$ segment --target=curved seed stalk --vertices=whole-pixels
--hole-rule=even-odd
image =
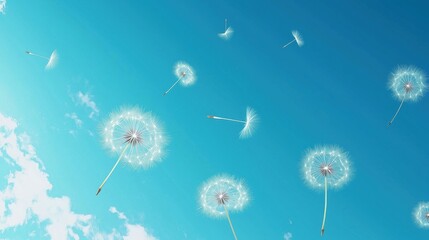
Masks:
[[[396,117],[401,109],[402,106],[404,102],[405,98],[405,95],[404,98],[402,100],[400,105],[392,119],[390,121],[387,127],[389,127],[393,122]]]
[[[175,84],[176,86],[178,82],[179,84],[180,80],[184,77],[182,75],[170,88],[162,95],[164,96],[169,93],[169,91],[175,87]]]
[[[99,187],[97,191],[96,195],[98,195],[102,189],[102,188],[113,172],[121,160],[125,152],[128,148],[130,144],[127,144],[121,154],[117,161],[107,176]]]
[[[246,124],[246,121],[239,120],[228,118],[219,117],[215,116],[209,115],[208,118],[219,120],[222,120],[234,122],[242,123]]]
[[[34,53],[29,51],[26,51],[27,54],[38,57],[48,60],[49,60],[49,57],[44,56],[37,54]]]
[[[290,42],[283,46],[283,48],[285,48],[289,45],[296,41],[296,39],[295,39],[291,41]]]
[[[238,239],[235,232],[234,228],[232,224],[232,222],[230,218],[229,213],[225,205],[223,205],[224,209],[230,225],[232,232],[234,236],[235,240],[239,240]]]
[[[328,194],[327,189],[328,185],[327,181],[327,177],[325,175],[325,197],[324,212],[322,225],[321,229],[321,233],[322,237],[324,235],[325,225],[327,209],[328,199]]]

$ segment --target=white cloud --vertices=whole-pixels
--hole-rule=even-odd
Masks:
[[[52,185],[48,179],[48,175],[41,169],[33,146],[29,144],[29,138],[25,135],[16,135],[15,132],[17,125],[12,119],[7,118],[0,114],[0,150],[3,156],[8,157],[20,169],[7,175],[7,185],[5,189],[0,192],[0,231],[21,226],[27,223],[27,221],[33,217],[37,218],[38,222],[47,222],[46,231],[53,239],[67,239],[68,235],[83,231],[91,218],[91,215],[77,214],[70,210],[70,203],[68,197],[52,197],[48,196],[48,191],[52,190]]]
[[[66,113],[65,116],[66,117],[74,121],[75,125],[80,128],[82,126],[83,122],[78,116],[77,114],[73,112],[74,113]]]
[[[110,207],[109,210],[111,213],[116,214],[117,214],[118,218],[122,220],[128,220],[124,213],[120,212],[114,207]]]
[[[18,125],[15,120],[4,116],[0,113],[0,161],[8,164],[15,168],[6,177],[8,183],[0,184],[2,186],[6,185],[5,189],[0,189],[0,232],[11,230],[15,231],[17,228],[33,224],[44,227],[44,231],[41,236],[35,236],[39,239],[49,237],[50,239],[57,240],[73,239],[78,240],[82,237],[86,239],[127,239],[154,240],[155,238],[147,233],[146,229],[142,226],[137,224],[129,224],[125,214],[119,212],[114,208],[121,219],[126,221],[124,225],[127,230],[126,234],[120,234],[115,228],[108,233],[99,232],[94,224],[94,215],[76,213],[71,210],[71,200],[68,196],[56,197],[49,196],[49,192],[53,187],[41,162],[38,158],[35,149],[31,144],[28,135],[24,134],[18,134],[15,132]],[[29,236],[37,235],[34,231],[30,231]]]
[[[15,120],[11,118],[7,118],[0,114],[0,130],[9,131],[10,131],[14,130],[17,126],[17,124]]]
[[[112,213],[117,215],[119,219],[124,220],[125,220],[125,226],[127,230],[127,235],[123,236],[123,240],[135,240],[139,239],[146,240],[156,240],[156,238],[148,234],[145,228],[140,225],[132,224],[128,224],[128,219],[124,213],[119,211],[114,207],[110,207],[109,210]]]
[[[156,238],[148,234],[146,230],[143,226],[135,224],[124,223],[127,229],[127,235],[123,236],[123,240],[156,240]]]
[[[78,103],[83,105],[91,109],[91,113],[89,114],[89,118],[93,119],[92,118],[98,115],[99,111],[96,104],[91,98],[91,96],[87,93],[83,94],[80,90],[77,94],[78,99]]]
[[[6,2],[6,0],[0,0],[0,13],[5,14]]]
[[[284,240],[291,240],[293,236],[292,233],[288,232],[284,234]]]
[[[94,123],[98,120],[97,117],[99,114],[99,110],[96,103],[93,99],[93,97],[89,92],[85,92],[81,90],[71,91],[73,90],[68,89],[69,96],[75,105],[80,107],[74,109],[67,113],[65,113],[65,117],[73,121],[75,126],[75,127],[68,130],[69,134],[75,137],[83,131],[89,135],[94,136],[93,130],[91,130],[95,128]],[[89,115],[84,114],[82,110],[84,110]],[[94,121],[88,121],[88,119],[92,119]]]

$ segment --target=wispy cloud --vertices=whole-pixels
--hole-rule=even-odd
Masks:
[[[70,135],[75,136],[76,136],[76,130],[70,129],[68,132]]]
[[[73,112],[74,113],[66,113],[65,116],[66,117],[74,121],[75,125],[80,128],[82,126],[83,122],[78,116],[77,114]]]
[[[145,228],[140,225],[136,224],[132,224],[128,223],[128,219],[125,214],[119,211],[114,207],[110,207],[109,210],[112,213],[117,215],[119,219],[124,220],[125,222],[125,226],[127,230],[127,235],[123,236],[123,240],[134,240],[138,239],[147,240],[156,240],[156,238],[148,234]]]
[[[73,109],[69,109],[67,113],[65,113],[65,117],[69,119],[73,120],[75,126],[69,129],[68,131],[70,135],[75,136],[79,134],[83,131],[89,135],[94,136],[93,130],[94,124],[98,120],[97,117],[100,111],[95,101],[93,96],[87,91],[79,90],[72,90],[70,85],[68,91],[69,96],[75,105]]]
[[[288,232],[284,234],[284,240],[291,240],[293,236],[292,233]]]
[[[112,213],[117,215],[119,219],[124,220],[128,220],[124,213],[120,212],[114,207],[110,207],[109,210]]]
[[[90,117],[91,119],[98,115],[99,111],[95,102],[89,94],[90,93],[82,93],[80,90],[77,94],[77,97],[78,103],[90,108],[91,112],[89,115],[89,119]]]
[[[132,240],[133,239],[154,240],[155,238],[147,233],[146,229],[142,226],[137,224],[129,224],[125,214],[117,212],[118,216],[125,221],[125,227],[126,231],[123,235],[114,229],[106,233],[99,231],[94,223],[95,216],[88,214],[77,213],[71,210],[71,202],[70,198],[66,196],[56,197],[50,196],[48,193],[52,190],[53,186],[49,180],[48,175],[36,153],[35,148],[31,145],[29,136],[25,134],[20,134],[16,132],[18,125],[14,119],[5,116],[0,113],[0,160],[9,165],[12,169],[6,177],[7,182],[1,182],[0,186],[5,186],[5,188],[0,190],[0,232],[4,235],[8,230],[13,231],[25,226],[37,225],[37,228],[43,229],[40,233],[30,230],[29,235],[39,239],[49,236],[49,238],[54,240],[79,239],[116,239],[120,238]]]
[[[137,224],[133,224],[125,223],[125,226],[127,230],[127,233],[124,237],[123,235],[123,240],[147,240],[156,240],[156,238],[148,234],[146,230],[143,226]]]
[[[6,2],[6,0],[0,0],[0,13],[5,14]]]

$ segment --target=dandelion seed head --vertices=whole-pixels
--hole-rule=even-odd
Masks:
[[[228,193],[223,191],[224,192],[219,192],[215,194],[216,199],[219,205],[224,205],[229,201],[229,197]]]
[[[331,175],[333,173],[333,169],[332,166],[331,166],[328,164],[322,164],[320,167],[320,171],[322,175],[326,177],[327,176]]]
[[[56,50],[54,50],[51,54],[47,64],[45,67],[46,71],[47,70],[51,69],[55,67],[58,61],[58,55]]]
[[[429,228],[429,202],[424,202],[426,203],[419,203],[414,212],[414,218],[418,226],[424,228]]]
[[[130,144],[134,146],[138,145],[142,143],[142,132],[139,130],[134,129],[130,129],[123,137],[126,143]]]
[[[304,158],[303,163],[303,173],[305,181],[312,187],[317,188],[324,188],[325,177],[327,178],[328,186],[330,187],[339,188],[349,181],[351,176],[351,165],[349,160],[347,154],[340,149],[336,147],[326,146],[310,149]]]
[[[250,199],[249,194],[247,188],[242,181],[238,180],[231,176],[225,175],[217,176],[210,179],[205,183],[202,186],[199,192],[199,202],[203,212],[213,217],[225,217],[226,213],[224,207],[228,208],[228,211],[235,212],[243,210],[247,205]]]
[[[401,100],[408,101],[417,101],[423,96],[426,89],[426,77],[422,71],[412,66],[406,66],[404,67],[400,67],[393,72],[389,82],[389,89],[391,89],[394,95],[398,100],[403,101]]]
[[[116,112],[112,113],[107,121],[104,122],[101,133],[104,146],[109,149],[114,153],[121,154],[125,147],[129,145],[123,156],[125,162],[135,167],[141,167],[146,168],[161,160],[166,142],[162,128],[154,116],[147,112],[143,112],[138,108],[133,108],[125,107]]]
[[[299,47],[303,46],[304,44],[304,43],[303,39],[301,35],[298,31],[294,30],[293,32],[292,30],[292,34],[295,40]]]
[[[405,84],[404,88],[406,93],[408,93],[412,91],[413,87],[412,83],[409,82]]]
[[[247,138],[251,136],[256,128],[257,125],[259,121],[259,119],[256,113],[252,108],[248,107],[247,106],[246,113],[246,122],[244,127],[241,131],[240,134],[240,138]]]
[[[175,65],[174,70],[174,72],[176,76],[176,77],[181,79],[180,81],[181,85],[185,86],[189,86],[195,83],[196,79],[196,76],[194,71],[191,66],[184,62],[179,62]]]

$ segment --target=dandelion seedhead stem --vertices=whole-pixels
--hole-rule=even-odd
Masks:
[[[235,240],[239,240],[238,239],[235,232],[232,222],[230,218],[229,213],[227,207],[223,204],[224,209],[228,220],[229,222],[230,227],[234,236]]]
[[[107,181],[110,177],[113,172],[121,160],[124,154],[130,145],[131,144],[127,144],[124,148],[120,156],[111,170],[102,183],[99,187],[96,194],[97,195],[101,192],[102,188]]]
[[[325,178],[325,190],[324,188],[325,193],[325,197],[324,210],[323,220],[322,222],[321,233],[322,237],[324,235],[325,225],[327,211],[328,199],[328,193],[327,188],[328,190],[328,183],[326,175]]]

